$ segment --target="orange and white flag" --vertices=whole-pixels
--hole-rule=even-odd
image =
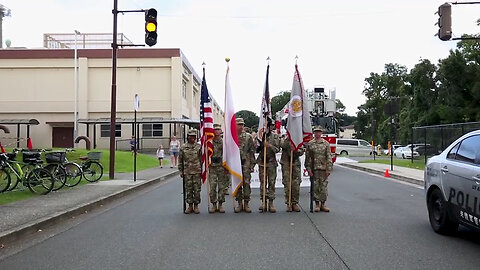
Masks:
[[[223,141],[223,166],[229,171],[232,190],[232,196],[236,196],[239,188],[242,187],[243,182],[241,162],[238,135],[236,125],[235,109],[234,108],[229,78],[229,68],[227,63],[227,68],[225,86],[225,131]]]

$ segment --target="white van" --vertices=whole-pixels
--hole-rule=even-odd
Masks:
[[[337,139],[337,143],[336,150],[337,154],[343,155],[358,156],[363,156],[372,155],[372,147],[369,142],[366,141],[361,139]],[[377,152],[374,153],[377,154]]]

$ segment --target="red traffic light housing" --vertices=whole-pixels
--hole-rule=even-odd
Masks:
[[[451,39],[452,35],[452,30],[451,9],[451,5],[447,3],[446,3],[439,6],[438,11],[439,16],[438,25],[439,27],[438,36],[442,41],[446,41]]]
[[[156,9],[152,8],[145,11],[145,42],[148,46],[152,46],[156,44],[157,42],[157,13]]]

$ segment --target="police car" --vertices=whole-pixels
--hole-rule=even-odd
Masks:
[[[429,159],[425,168],[424,174],[426,197],[429,218],[431,226],[436,233],[446,234],[455,232],[460,224],[470,227],[480,229],[480,129],[469,133],[461,137],[451,144],[440,154]]]

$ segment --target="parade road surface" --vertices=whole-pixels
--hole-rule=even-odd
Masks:
[[[329,181],[329,195],[327,204],[331,209],[331,213],[309,213],[308,187],[301,190],[301,206],[304,211],[297,213],[285,213],[283,189],[277,189],[275,203],[278,213],[257,213],[260,202],[259,189],[252,190],[252,214],[234,214],[231,196],[227,198],[225,214],[207,214],[205,187],[202,194],[201,214],[182,214],[181,178],[173,178],[95,213],[88,214],[70,228],[52,229],[40,240],[29,239],[17,244],[17,252],[6,256],[14,247],[3,248],[4,255],[0,261],[0,269],[264,269],[477,269],[480,265],[480,242],[479,233],[462,227],[456,235],[446,237],[434,233],[430,227],[426,209],[424,191],[420,188],[339,166],[335,166]]]

